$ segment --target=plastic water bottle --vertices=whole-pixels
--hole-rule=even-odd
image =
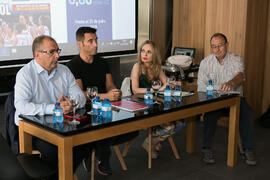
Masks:
[[[102,115],[103,119],[110,119],[112,117],[111,104],[107,98],[105,98],[103,103],[102,104]]]
[[[53,111],[53,122],[56,123],[62,123],[64,118],[63,114],[63,110],[60,106],[60,104],[58,101],[55,105],[55,107]]]
[[[151,91],[150,92],[150,88],[147,88],[146,93],[144,95],[144,103],[148,105],[152,105],[153,103],[153,95]]]
[[[97,125],[102,124],[102,120],[101,116],[94,115],[93,117],[92,115],[92,124],[93,126]]]
[[[208,96],[212,97],[214,94],[214,90],[212,82],[212,80],[210,80],[209,79],[208,84],[206,88],[206,92],[207,96]]]
[[[166,87],[164,91],[164,102],[171,102],[171,90],[169,86],[170,85],[166,85]]]
[[[58,130],[59,131],[63,131],[64,129],[64,124],[62,123],[54,123],[53,126],[53,128]]]
[[[173,95],[175,101],[177,102],[181,102],[182,96],[182,91],[180,86],[178,85],[176,85]]]
[[[148,104],[148,89],[149,89],[148,87],[144,95],[144,104]]]
[[[164,107],[164,110],[168,110],[171,109],[171,102],[169,101],[164,101],[164,105],[163,103]]]
[[[96,96],[95,100],[93,102],[93,115],[98,116],[102,115],[101,114],[102,103],[99,96]]]

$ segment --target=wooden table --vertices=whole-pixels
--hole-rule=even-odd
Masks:
[[[186,118],[187,120],[186,126],[187,130],[186,139],[186,151],[191,154],[195,149],[195,124],[194,116],[207,112],[224,108],[230,108],[230,112],[229,119],[230,117],[228,140],[227,165],[231,167],[235,166],[237,162],[237,138],[238,134],[240,97],[236,95],[229,95],[207,99],[205,94],[197,93],[194,95],[183,99],[181,105],[177,107],[173,106],[170,110],[160,110],[147,113],[134,113],[135,116],[119,121],[103,124],[99,126],[91,126],[91,122],[88,126],[84,126],[66,133],[67,132],[58,132],[57,130],[50,127],[45,127],[46,125],[35,122],[33,120],[30,116],[24,116],[23,120],[19,120],[19,129],[20,151],[22,153],[32,153],[32,136],[35,136],[53,144],[58,147],[59,179],[64,180],[73,179],[73,147],[84,144],[127,133],[163,124],[164,123]]]

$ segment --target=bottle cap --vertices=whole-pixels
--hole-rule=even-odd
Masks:
[[[105,98],[104,101],[109,101],[108,98]]]
[[[60,103],[58,102],[56,102],[55,106],[58,107],[60,107]]]
[[[147,88],[147,91],[150,91],[150,88]]]
[[[180,88],[180,86],[178,85],[176,85],[176,88]]]
[[[170,86],[168,85],[166,85],[166,89],[170,89]]]

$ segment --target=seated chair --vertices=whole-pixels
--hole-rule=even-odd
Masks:
[[[17,158],[20,163],[23,167],[26,172],[26,179],[42,179],[56,175],[57,171],[58,170],[51,167],[46,164],[40,159],[41,155],[39,151],[35,150],[32,151],[32,154],[19,154],[19,137],[18,128],[14,122],[14,117],[16,109],[15,110],[14,101],[14,91],[10,92],[7,98],[5,103],[4,118],[4,126],[1,138],[1,144],[3,139],[3,144],[7,145],[10,151],[14,156],[18,155]],[[15,158],[10,157],[11,159],[8,163],[16,163],[14,159]],[[23,175],[22,178],[18,175],[19,176],[15,176],[14,175],[14,179],[16,179],[15,177],[17,177],[17,179],[23,179]],[[21,171],[18,165],[14,165],[17,166],[17,171]],[[8,151],[7,147],[6,149],[3,149],[3,153]],[[77,178],[76,172],[73,178]],[[12,177],[7,179],[13,179],[13,177],[13,176],[9,176]],[[4,159],[2,162],[5,163]],[[0,145],[1,148],[3,146],[2,145]],[[5,155],[1,153],[1,155],[3,155],[4,156]],[[10,153],[9,155],[6,155],[9,157]]]
[[[122,96],[128,96],[132,95],[131,88],[131,81],[130,77],[125,77],[123,81],[121,86]],[[148,166],[149,170],[151,168],[152,156],[151,152],[152,152],[151,148],[152,146],[151,142],[152,132],[152,128],[149,128],[148,131],[148,137],[149,141],[148,146]],[[173,152],[176,159],[180,159],[180,157],[177,149],[173,140],[172,136],[170,136],[169,135],[168,140],[171,146]],[[126,157],[129,148],[131,144],[131,141],[128,141],[125,146],[122,155],[124,157]]]
[[[14,120],[15,109],[14,102],[14,91],[10,92],[6,100],[4,110],[4,126],[2,134],[4,138],[10,147],[13,152],[13,153],[18,154],[19,152],[19,142],[18,131],[18,127],[15,125]]]
[[[118,145],[121,144],[126,143],[124,149],[125,155],[126,155],[131,144],[131,141],[139,135],[139,131],[137,131],[135,132],[129,133],[129,134],[128,138],[122,138],[119,136],[121,138],[117,138],[117,136],[113,141],[113,142],[112,146],[120,163],[123,170],[126,171],[127,171],[127,167],[122,155],[120,149]],[[127,96],[131,95],[130,86],[130,78],[128,77],[127,79],[126,77],[122,84],[121,88],[122,92],[122,96]],[[95,160],[95,147],[92,151],[91,158],[91,179],[93,180],[94,178]]]
[[[6,100],[4,110],[4,126],[3,130],[2,135],[6,142],[10,147],[13,153],[15,154],[19,154],[19,137],[18,128],[16,124],[14,122],[14,117],[16,109],[15,110],[14,101],[14,91],[13,91],[11,92],[10,92]],[[40,154],[39,151],[33,150],[32,154]]]
[[[120,162],[122,168],[125,172],[127,169],[127,167],[122,155],[120,149],[118,145],[120,144],[127,143],[125,144],[125,148],[126,150],[131,143],[131,141],[139,135],[139,131],[134,131],[136,132],[133,132],[117,136],[111,138],[110,137],[108,142],[110,142],[115,152],[117,157]],[[94,177],[95,160],[95,148],[93,148],[91,156],[91,179],[95,178]],[[105,140],[106,142],[106,139]]]
[[[50,178],[56,175],[57,171],[57,169],[48,165],[40,159],[39,155],[25,154],[20,154],[16,156],[12,151],[7,143],[1,135],[0,138],[0,160],[1,158],[0,165],[0,171],[1,177],[0,179],[19,180],[39,179],[43,179]]]

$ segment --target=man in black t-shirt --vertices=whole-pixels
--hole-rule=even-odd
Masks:
[[[80,49],[80,54],[74,57],[67,65],[70,69],[73,74],[74,74],[76,81],[86,96],[86,90],[87,86],[97,86],[99,94],[98,95],[102,99],[108,98],[110,101],[114,101],[120,99],[121,95],[121,90],[117,89],[116,88],[113,82],[112,76],[108,65],[106,61],[102,58],[97,55],[98,44],[97,41],[96,29],[89,27],[81,27],[77,30],[76,35],[77,44]]]
[[[111,75],[107,62],[103,59],[97,56],[94,56],[94,59],[92,63],[88,63],[82,60],[82,59],[79,54],[70,61],[67,65],[73,73],[78,84],[82,84],[81,90],[85,91],[88,86],[97,86],[98,88],[99,95],[102,94],[107,93],[106,84],[106,79],[107,73],[110,79]],[[112,85],[114,88],[114,85],[112,81],[111,79]]]
[[[115,87],[109,67],[106,61],[102,58],[97,55],[97,51],[98,45],[97,40],[96,29],[89,27],[80,27],[76,32],[76,36],[77,44],[80,49],[80,53],[71,60],[67,65],[75,77],[76,81],[81,89],[82,89],[86,97],[86,90],[87,86],[98,86],[98,95],[102,99],[108,98],[111,102],[117,100],[121,98],[121,90],[116,89]],[[96,142],[96,152],[98,160],[97,170],[99,174],[106,176],[112,174],[109,160],[111,152],[110,147],[112,145],[116,142],[124,139],[122,138],[115,137]],[[83,159],[83,165],[85,170],[90,171],[91,159]]]

